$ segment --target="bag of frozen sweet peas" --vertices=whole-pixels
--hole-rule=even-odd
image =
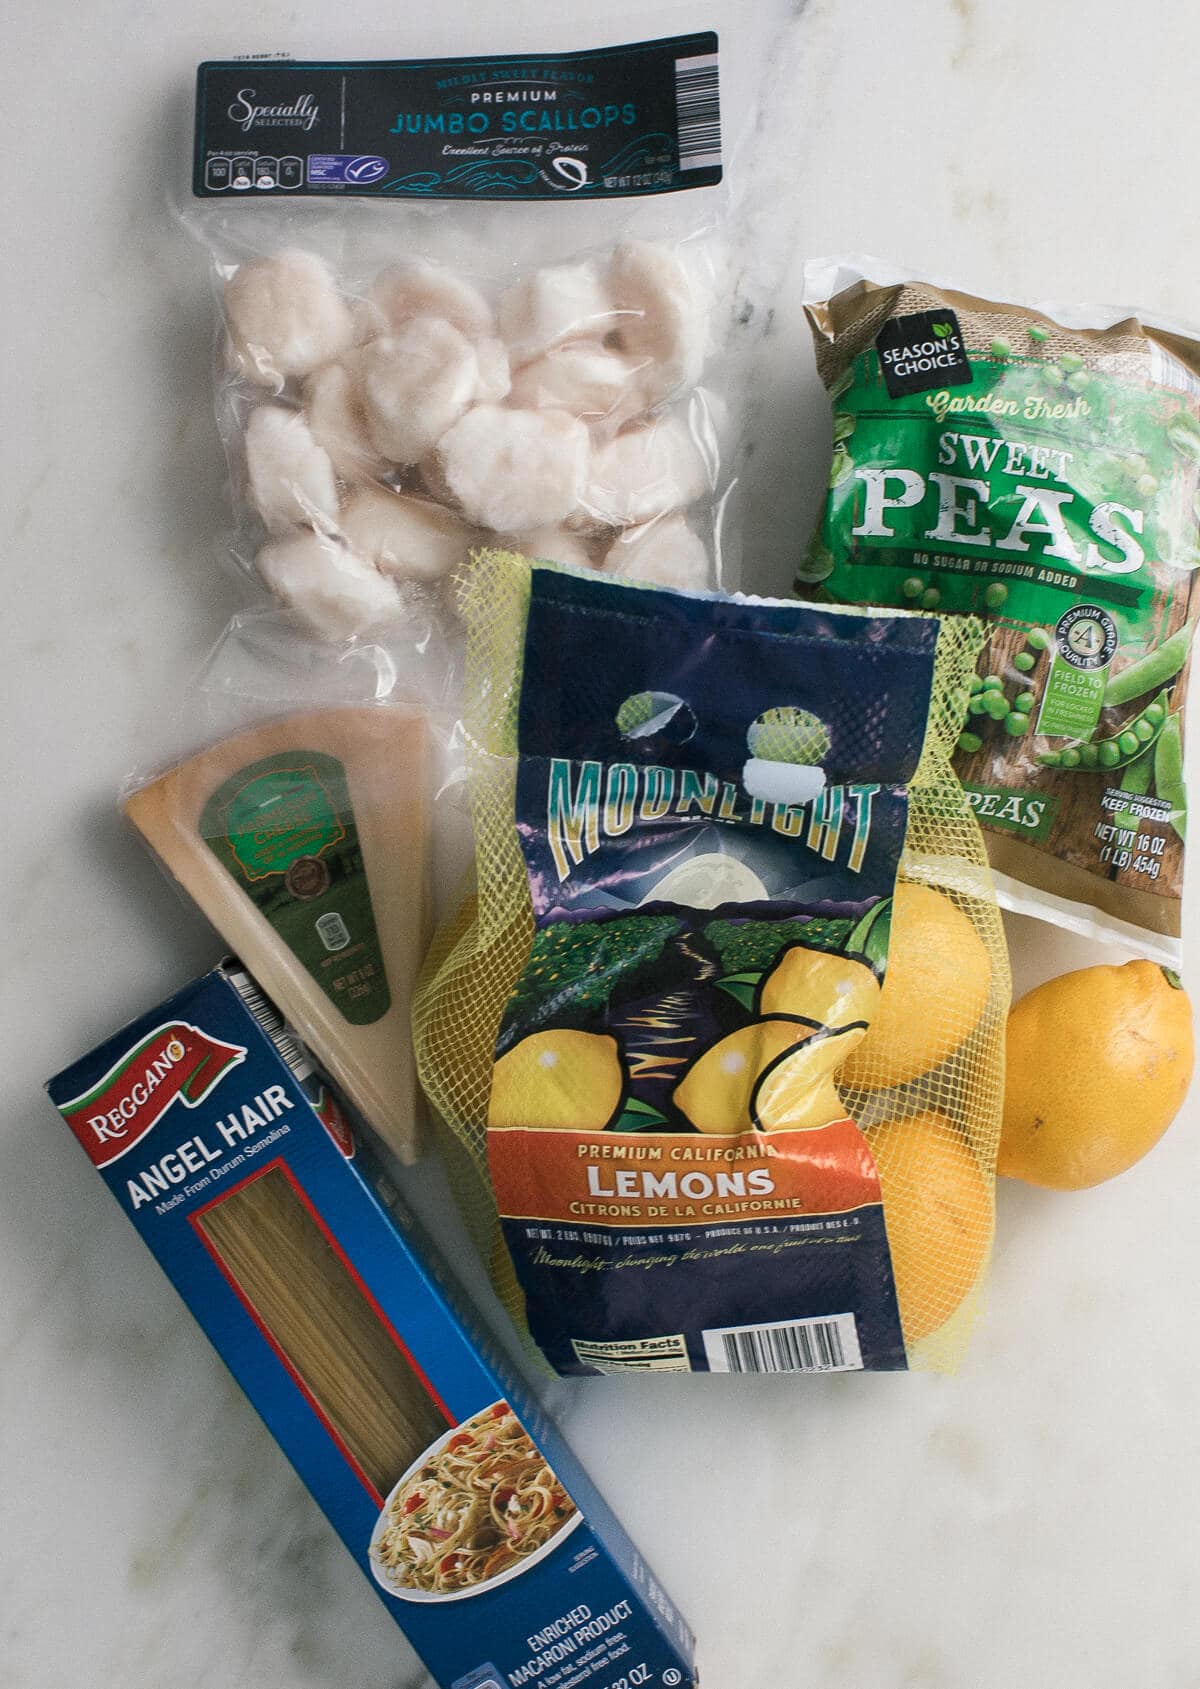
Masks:
[[[1125,309],[998,304],[916,279],[874,259],[809,265],[804,292],[820,370],[834,405],[834,451],[825,512],[797,585],[843,601],[914,605],[986,616],[992,633],[970,689],[954,762],[985,835],[1001,903],[1096,938],[1123,943],[1167,965],[1178,964],[1186,824],[1182,734],[1200,537],[1200,341]]]
[[[415,998],[414,1026],[421,1083],[464,1152],[466,1199],[509,1307],[561,1374],[628,1370],[796,1371],[953,1364],[962,1347],[990,1246],[1007,963],[979,834],[947,761],[982,632],[976,621],[825,609],[634,586],[487,552],[464,581],[469,735],[479,889],[435,941]]]
[[[497,56],[430,57],[430,29],[405,39],[411,59],[208,61],[198,71],[192,181],[182,216],[207,251],[221,314],[215,386],[237,520],[229,551],[242,571],[335,643],[386,627],[412,599],[447,602],[451,575],[475,545],[502,543],[534,556],[672,584],[701,585],[737,578],[735,509],[750,352],[764,326],[786,242],[763,239],[752,190],[756,119],[781,66],[769,47],[787,12],[774,0],[749,19],[722,0],[700,19],[669,0],[657,0],[639,26],[661,37],[615,46],[592,23],[573,24],[574,50],[546,52],[534,13],[503,30]],[[550,46],[564,46],[556,16]]]

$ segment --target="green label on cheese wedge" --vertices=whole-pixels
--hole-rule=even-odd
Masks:
[[[218,859],[345,1018],[355,1024],[370,1024],[386,1013],[391,1001],[345,770],[338,758],[299,747],[295,752],[272,756],[246,766],[221,784],[211,795],[201,817],[200,832]]]

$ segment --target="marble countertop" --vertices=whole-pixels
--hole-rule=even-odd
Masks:
[[[41,1094],[45,1077],[211,962],[219,947],[116,821],[119,781],[153,753],[153,724],[240,600],[213,557],[228,510],[210,400],[208,287],[196,252],[163,208],[191,66],[199,57],[312,44],[373,55],[462,50],[572,46],[563,15],[543,1],[442,0],[433,40],[401,10],[364,0],[340,34],[316,0],[208,1],[188,12],[139,0],[44,0],[11,13],[0,77],[14,160],[2,265],[7,325],[3,493],[6,850],[0,1135],[0,1683],[23,1689],[421,1689],[423,1670]],[[1005,1185],[987,1311],[958,1377],[858,1375],[745,1384],[665,1377],[554,1384],[545,1399],[696,1631],[705,1689],[1194,1689],[1200,1682],[1197,1520],[1200,1093],[1158,1149],[1118,1183],[1071,1198]],[[820,493],[830,428],[796,296],[803,256],[864,248],[961,278],[999,297],[1130,300],[1200,320],[1200,237],[1190,184],[1200,12],[1178,5],[1135,10],[1108,0],[912,0],[906,5],[795,0],[774,60],[783,97],[769,122],[772,212],[763,234],[786,249],[789,270],[758,362],[747,534],[760,590],[784,590]],[[1097,958],[1083,943],[1018,918],[1008,922],[1018,986]],[[612,40],[635,39],[671,22],[601,4]],[[449,1213],[436,1168],[404,1181],[428,1217]],[[1199,880],[1193,878],[1185,922],[1196,955]],[[681,27],[707,27],[711,14],[694,5]]]

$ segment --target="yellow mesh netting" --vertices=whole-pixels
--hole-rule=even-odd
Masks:
[[[972,617],[942,622],[929,731],[910,793],[909,821],[888,961],[903,997],[907,980],[920,1000],[890,1003],[892,1034],[881,1022],[839,1084],[851,1113],[862,1127],[877,1159],[910,1365],[949,1370],[959,1359],[975,1315],[992,1236],[995,1161],[1000,1122],[1004,1025],[1010,989],[1006,948],[980,833],[949,762],[984,632]],[[502,1239],[487,1167],[487,1116],[495,1047],[503,1011],[529,956],[535,926],[525,866],[514,824],[521,655],[531,576],[527,559],[484,552],[463,579],[460,599],[468,632],[465,719],[470,748],[478,893],[468,896],[435,938],[414,1001],[414,1033],[420,1077],[453,1145],[451,1172],[466,1217],[507,1309],[524,1330],[523,1298]],[[922,964],[932,946],[960,987],[935,997],[920,991]]]
[[[883,1189],[885,1218],[900,1298],[910,1366],[952,1371],[961,1356],[978,1310],[994,1225],[994,1175],[1003,1097],[1004,1031],[1011,991],[1008,954],[981,833],[949,761],[961,727],[966,689],[984,639],[983,628],[973,617],[942,619],[929,726],[920,763],[909,789],[909,818],[889,950],[893,990],[915,976],[912,996],[902,996],[895,1009],[920,1032],[903,1051],[948,1052],[925,1071],[894,1081],[897,1052],[894,1042],[876,1049],[842,1094],[875,1154]],[[918,996],[921,970],[908,965],[911,954],[935,945],[944,963],[943,978],[956,971],[960,989]],[[906,887],[919,888],[948,902],[966,921],[947,918],[944,908],[923,898],[914,915],[905,918]]]

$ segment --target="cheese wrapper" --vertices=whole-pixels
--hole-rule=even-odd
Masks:
[[[403,1161],[416,1158],[420,1109],[409,1031],[410,994],[428,929],[429,733],[425,719],[405,704],[385,704],[304,711],[243,730],[182,761],[125,798],[124,811],[165,867],[253,971],[345,1095]]]

